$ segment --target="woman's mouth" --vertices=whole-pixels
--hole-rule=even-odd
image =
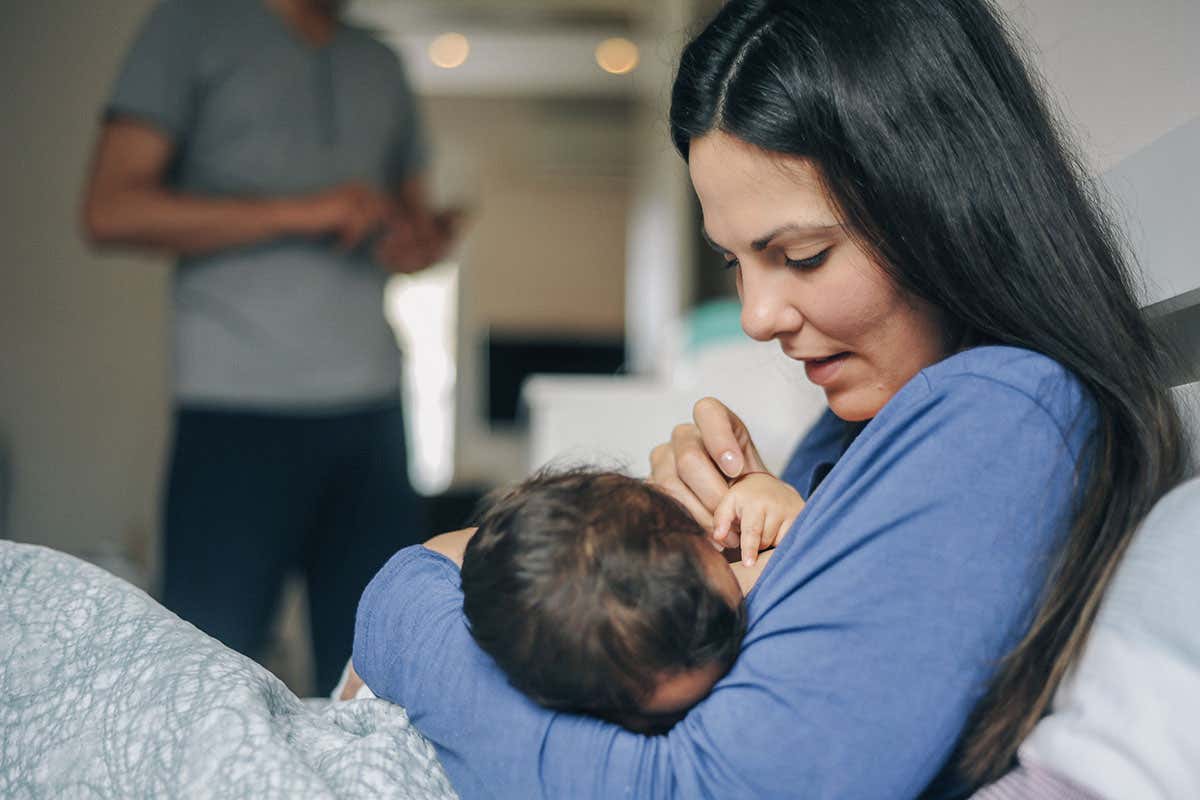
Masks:
[[[822,358],[804,360],[806,375],[811,382],[819,386],[824,386],[834,379],[845,361],[851,355],[847,351]]]

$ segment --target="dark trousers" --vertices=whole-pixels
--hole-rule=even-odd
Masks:
[[[252,657],[260,657],[287,573],[299,569],[306,578],[318,693],[331,692],[351,651],[356,604],[370,578],[396,550],[427,538],[419,501],[408,482],[402,410],[398,406],[327,416],[306,416],[189,409],[177,410],[166,497],[163,603],[172,611],[229,646]]]

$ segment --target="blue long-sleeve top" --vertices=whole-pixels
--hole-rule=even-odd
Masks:
[[[545,710],[518,693],[473,641],[465,623],[458,570],[451,561],[421,546],[399,551],[370,583],[359,605],[353,655],[356,670],[376,695],[407,707],[412,723],[432,740],[453,784],[464,798],[901,798],[918,796],[948,759],[998,662],[1027,629],[1055,554],[1068,528],[1083,479],[1076,468],[1094,426],[1094,409],[1077,380],[1056,362],[1027,350],[988,346],[961,352],[924,370],[907,383],[844,450],[844,424],[828,413],[804,439],[782,476],[807,495],[815,471],[827,472],[747,599],[749,626],[740,657],[725,678],[666,735],[648,738],[596,719]]]

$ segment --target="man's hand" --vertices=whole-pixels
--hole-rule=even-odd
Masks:
[[[399,212],[396,203],[384,194],[363,183],[352,182],[341,185],[291,202],[285,228],[298,233],[316,236],[333,235],[344,250],[352,250],[371,234],[380,229]]]
[[[805,505],[805,501],[792,486],[766,473],[751,473],[733,483],[715,511],[713,535],[714,540],[723,546],[740,546],[743,564],[750,567],[756,561],[760,550],[778,546]],[[731,539],[736,524],[740,543],[734,543]]]
[[[453,246],[464,216],[460,209],[449,209],[433,214],[422,211],[414,213],[396,213],[387,220],[383,235],[375,247],[372,254],[375,261],[393,273],[406,274],[417,272],[445,259]]]

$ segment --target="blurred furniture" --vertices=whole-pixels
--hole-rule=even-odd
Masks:
[[[620,372],[625,360],[625,342],[619,337],[583,337],[569,333],[547,333],[540,335],[516,334],[490,329],[485,344],[486,384],[486,413],[489,424],[492,428],[518,424],[522,384],[533,374],[611,376]]]

